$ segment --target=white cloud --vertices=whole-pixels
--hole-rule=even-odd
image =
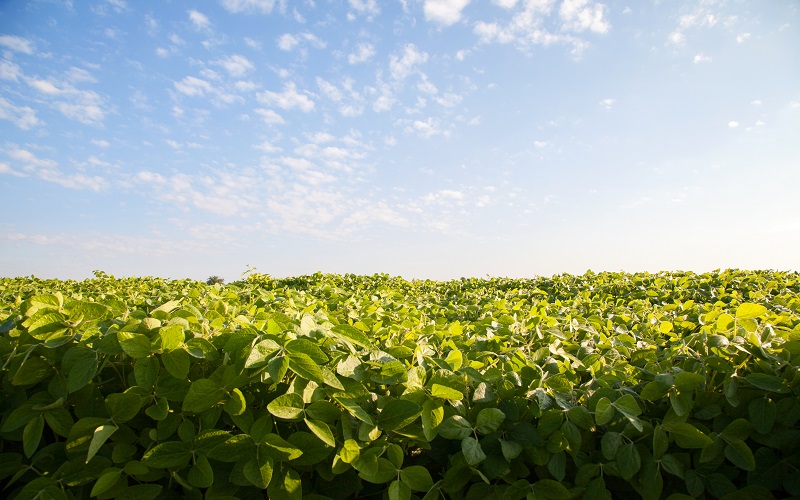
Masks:
[[[252,62],[242,55],[235,54],[230,56],[212,61],[211,64],[222,66],[232,77],[241,77],[256,68],[255,67]]]
[[[678,31],[674,31],[668,35],[667,42],[669,45],[678,46],[683,46],[686,42],[686,37],[683,33]]]
[[[104,140],[94,139],[90,141],[93,145],[103,148],[107,148],[111,145],[108,141]]]
[[[261,92],[257,94],[258,101],[267,105],[275,105],[283,109],[289,109],[298,108],[304,112],[308,112],[314,109],[314,101],[310,99],[307,93],[301,93],[297,91],[296,86],[292,81],[284,85],[284,91],[279,93],[270,91]]]
[[[166,58],[170,55],[170,51],[162,47],[158,47],[155,51],[157,56],[162,58]]]
[[[600,106],[601,106],[606,109],[609,110],[617,103],[616,99],[611,98],[608,98],[604,99],[599,102]]]
[[[508,10],[513,9],[516,5],[518,0],[492,0],[492,3],[503,8]]]
[[[419,51],[413,43],[410,43],[405,45],[401,55],[393,54],[390,58],[390,62],[389,66],[392,77],[398,80],[402,80],[406,78],[415,71],[417,67],[427,62],[428,58],[428,54],[423,51]]]
[[[338,102],[342,100],[343,96],[341,91],[333,84],[327,81],[320,77],[317,77],[316,81],[319,88],[322,94],[329,99],[333,101]]]
[[[274,110],[263,108],[259,108],[254,110],[262,119],[265,123],[270,124],[284,124],[285,120],[276,112]]]
[[[14,63],[10,61],[4,59],[0,61],[0,79],[10,80],[17,81],[20,76],[22,76],[22,71],[20,67]]]
[[[606,5],[599,3],[590,4],[589,0],[564,0],[559,10],[559,15],[564,23],[563,28],[569,30],[579,32],[587,30],[597,33],[603,34],[609,32],[610,26],[606,18]]]
[[[272,11],[274,4],[274,0],[221,0],[221,5],[230,12],[235,13],[246,12],[244,13],[255,12],[259,12],[263,14],[268,14]]]
[[[259,41],[249,37],[245,37],[244,40],[245,44],[249,47],[256,50],[260,50],[261,48],[261,44]]]
[[[534,147],[538,149],[543,149],[549,146],[550,142],[549,141],[535,140],[533,143]]]
[[[426,20],[435,22],[445,26],[449,26],[458,22],[461,18],[463,9],[469,4],[471,0],[425,0],[423,8]]]
[[[25,106],[18,107],[4,98],[0,96],[0,119],[11,121],[14,125],[23,130],[28,130],[42,123],[37,117],[35,110],[29,107]]]
[[[510,21],[504,24],[493,22],[478,21],[473,27],[473,31],[478,37],[481,43],[515,44],[520,50],[527,51],[532,47],[537,45],[546,46],[557,43],[572,45],[571,53],[577,57],[589,44],[574,35],[551,32],[544,21],[551,15],[556,0],[529,0],[523,3],[522,9],[515,12]],[[604,9],[593,9],[587,6],[585,15],[581,9],[576,9],[575,3],[571,2],[566,5],[563,14],[559,13],[562,18],[562,29],[581,31],[588,29],[601,30],[606,29],[604,17]],[[581,1],[577,3],[584,5]]]
[[[298,36],[286,33],[280,36],[277,41],[278,47],[282,50],[287,51],[291,50],[299,44],[300,40]]]
[[[41,180],[58,184],[71,189],[89,189],[94,191],[98,191],[109,186],[109,182],[99,176],[94,176],[90,177],[80,173],[65,173],[58,169],[58,163],[53,160],[40,158],[28,150],[22,149],[15,145],[11,145],[10,149],[6,151],[7,156],[17,163],[21,165],[23,171],[31,173]]]
[[[412,132],[424,138],[428,139],[437,135],[449,136],[449,131],[444,130],[440,127],[439,120],[429,116],[426,120],[414,120],[406,129],[407,132]]]
[[[356,48],[356,51],[348,55],[348,60],[349,64],[356,64],[365,62],[375,55],[375,49],[373,45],[368,43],[359,43]]]
[[[27,54],[33,54],[34,49],[31,41],[22,37],[11,35],[2,35],[0,38],[0,45],[10,50]]]
[[[180,92],[188,96],[201,96],[213,91],[213,87],[209,82],[192,76],[188,76],[179,82],[173,82],[174,87]]]
[[[737,34],[736,40],[738,44],[741,44],[745,42],[751,38],[751,33],[745,32],[747,33],[742,33],[738,35]]]
[[[693,63],[696,64],[707,63],[712,62],[712,58],[711,57],[707,55],[702,53],[699,53],[695,55],[693,59]]]
[[[356,11],[363,15],[378,15],[380,12],[376,0],[348,0],[349,5]]]
[[[763,101],[759,99],[754,99],[756,100],[751,101],[751,105],[756,106],[761,106],[763,103]]]
[[[190,20],[195,27],[200,30],[204,30],[210,28],[211,23],[208,17],[198,11],[194,10],[189,10],[188,15]]]
[[[73,82],[87,82],[94,83],[98,81],[86,70],[81,68],[71,67],[65,74],[68,81]]]
[[[97,104],[87,103],[78,103],[58,102],[55,107],[66,117],[80,122],[86,124],[99,124],[104,120],[106,112],[102,107]]]
[[[66,99],[54,102],[53,106],[68,118],[86,124],[99,124],[105,119],[104,99],[98,94],[92,91],[81,90],[77,89],[67,82],[57,82],[35,79],[29,79],[28,84],[38,91],[48,96]]]
[[[728,127],[732,129],[739,127],[739,123],[736,121],[729,121],[728,123]]]
[[[455,93],[449,92],[445,92],[444,94],[439,96],[435,97],[435,101],[440,105],[446,107],[453,107],[460,103],[463,100],[464,96]]]
[[[277,38],[277,42],[279,49],[286,51],[291,51],[302,42],[307,42],[319,49],[326,48],[326,43],[313,34],[306,31],[305,33],[293,34],[286,33]]]
[[[282,147],[276,146],[270,142],[265,140],[260,143],[253,145],[253,148],[257,149],[266,153],[277,153],[282,151]]]

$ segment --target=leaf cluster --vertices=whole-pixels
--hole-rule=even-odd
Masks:
[[[21,278],[0,280],[0,485],[7,498],[263,498],[314,499],[378,498],[553,499],[566,498],[778,498],[800,495],[800,280],[796,273],[727,270],[710,273],[591,273],[531,279],[464,279],[447,282],[409,281],[390,276],[316,275],[277,279],[255,273],[224,287],[188,280],[117,278],[99,272],[84,282]]]

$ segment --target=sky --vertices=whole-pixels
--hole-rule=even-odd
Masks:
[[[216,274],[231,282],[252,271],[280,277],[322,273],[386,274],[442,280],[491,276],[528,277],[608,271],[705,271],[728,268],[800,271],[800,3],[794,0],[210,0],[191,2],[172,0],[3,0],[0,13],[0,275],[84,280],[96,269],[113,275],[203,279]]]

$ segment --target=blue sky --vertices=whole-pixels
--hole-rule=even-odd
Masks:
[[[488,275],[518,277],[592,271],[710,270],[723,268],[800,270],[800,5],[797,1],[391,0],[216,0],[212,1],[10,0],[0,3],[0,185],[4,208],[0,216],[0,275],[83,279],[96,269],[119,276],[140,275],[203,279],[215,273],[233,281],[249,268],[275,276],[330,272],[445,279]]]

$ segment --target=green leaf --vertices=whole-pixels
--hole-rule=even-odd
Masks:
[[[614,415],[615,411],[610,400],[606,397],[602,397],[598,401],[596,405],[595,412],[595,421],[597,425],[604,425],[610,422]]]
[[[667,434],[660,425],[656,425],[654,429],[653,438],[653,456],[655,460],[659,460],[664,454],[667,450],[669,445],[669,438]]]
[[[393,464],[389,460],[382,458],[377,458],[376,463],[374,470],[365,471],[360,469],[358,476],[364,480],[376,484],[384,484],[390,481],[397,476],[397,471]]]
[[[129,393],[113,393],[107,396],[105,402],[106,408],[112,420],[116,423],[123,423],[135,417],[141,406],[141,398],[135,394]]]
[[[377,423],[382,429],[389,430],[396,430],[404,427],[415,421],[422,411],[421,407],[412,401],[400,399],[393,399],[384,406],[377,418]]]
[[[281,347],[278,343],[271,339],[265,339],[254,346],[251,350],[245,363],[245,368],[258,368],[268,363],[276,353],[280,351]]]
[[[594,419],[589,411],[586,407],[578,405],[569,409],[566,413],[568,420],[584,430],[592,430],[595,425]]]
[[[523,450],[523,446],[521,443],[514,441],[508,441],[503,439],[499,439],[501,446],[501,451],[505,459],[509,462],[511,462],[520,455]]]
[[[127,355],[135,359],[148,357],[151,353],[151,343],[149,339],[146,335],[122,331],[117,331],[117,338],[120,346]]]
[[[190,413],[203,413],[222,401],[225,394],[225,389],[217,382],[207,379],[198,379],[191,384],[182,405],[182,411]]]
[[[547,469],[554,478],[560,482],[562,482],[566,475],[566,455],[564,451],[557,451],[559,452],[552,453],[547,462]],[[561,432],[557,431],[555,435]]]
[[[302,500],[302,486],[299,474],[293,469],[286,469],[282,477],[280,476],[274,478],[267,489],[268,498],[291,500]]]
[[[429,471],[424,467],[416,465],[401,469],[400,474],[400,480],[404,483],[408,485],[411,490],[416,491],[425,492],[433,488],[434,483]]]
[[[477,465],[486,459],[486,456],[478,440],[471,436],[467,436],[461,442],[461,449],[464,455],[464,457],[467,463],[473,466]]]
[[[740,469],[748,471],[754,471],[756,468],[756,461],[752,451],[743,440],[737,440],[739,439],[729,441],[725,448],[725,457]]]
[[[573,497],[568,489],[560,482],[549,479],[541,479],[533,484],[532,487],[533,491],[537,498],[541,498],[549,500],[567,500]]]
[[[199,455],[195,457],[195,464],[191,466],[187,475],[187,480],[191,486],[201,488],[208,488],[214,483],[214,472],[212,467],[205,455]]]
[[[96,481],[90,493],[91,498],[101,495],[115,486],[121,477],[122,473],[122,469],[116,468],[108,468]]]
[[[41,439],[44,427],[44,417],[41,415],[29,421],[23,431],[23,449],[26,457],[30,458],[34,454],[38,447]]]
[[[600,476],[590,481],[585,490],[583,494],[583,500],[605,500],[609,490],[606,489],[605,482],[602,476]]]
[[[321,385],[326,384],[320,366],[316,363],[306,354],[300,352],[290,353],[287,357],[289,369],[304,379],[316,382]]]
[[[324,422],[306,418],[305,422],[312,433],[329,446],[334,447],[336,446],[335,438],[329,426]]]
[[[728,441],[733,440],[745,440],[752,434],[753,426],[747,419],[740,418],[730,422],[720,434],[721,437]]]
[[[669,432],[674,439],[677,445],[685,449],[702,448],[712,443],[712,439],[695,427],[688,423],[674,422],[667,424],[666,421],[662,427]]]
[[[626,394],[613,402],[613,406],[619,411],[629,418],[635,417],[641,414],[641,410],[635,398],[631,394]]]
[[[439,428],[439,434],[446,439],[459,440],[463,439],[470,435],[473,430],[471,424],[463,417],[459,415],[453,415],[443,421]]]
[[[159,335],[161,339],[162,347],[163,351],[175,350],[181,348],[185,339],[184,330],[182,326],[178,324],[173,324],[159,328]]]
[[[641,458],[638,450],[634,444],[629,442],[621,445],[618,450],[616,456],[617,464],[622,478],[629,481],[639,470],[641,466]]]
[[[259,489],[266,489],[271,482],[274,470],[274,462],[273,458],[265,454],[259,454],[256,459],[250,460],[244,464],[242,472],[246,479]]]
[[[180,380],[185,379],[189,373],[191,361],[188,353],[183,348],[166,351],[161,354],[161,360],[167,372],[174,377]]]
[[[175,468],[182,467],[189,463],[192,456],[191,448],[191,444],[180,441],[169,441],[157,445],[145,453],[141,461],[145,465],[152,468]]]
[[[351,343],[367,349],[372,349],[373,347],[368,337],[367,337],[359,330],[349,325],[341,324],[333,327],[330,331],[333,334],[338,337],[348,341]]]
[[[748,413],[749,419],[756,431],[762,434],[765,434],[771,431],[776,420],[777,412],[777,405],[770,399],[766,397],[760,397],[752,400],[748,406]]]
[[[444,418],[444,411],[443,402],[429,398],[423,405],[421,418],[424,436],[428,441],[432,441],[438,434],[438,430]]]
[[[144,413],[156,421],[160,421],[165,419],[169,413],[169,405],[167,399],[162,397],[157,397],[156,404],[146,408]]]
[[[118,427],[112,424],[105,424],[97,427],[94,432],[90,443],[86,460],[86,463],[89,463],[109,437],[117,431]]]
[[[276,434],[270,433],[263,436],[261,441],[268,452],[277,462],[292,460],[300,457],[303,453],[303,451],[285,440]]]
[[[93,379],[96,374],[99,364],[98,358],[94,357],[84,358],[78,361],[70,368],[67,379],[67,391],[71,393],[75,392],[84,387]]]
[[[302,338],[290,341],[286,343],[285,348],[290,354],[301,353],[306,355],[318,365],[325,365],[328,361],[328,357],[320,348],[317,344],[309,340]]]
[[[779,377],[762,373],[751,373],[744,378],[754,386],[765,391],[780,393],[786,393],[790,392],[789,387],[785,380]]]
[[[622,443],[622,436],[616,432],[609,431],[605,433],[601,439],[601,448],[603,456],[608,460],[613,460],[616,456],[620,446]]]
[[[669,454],[664,454],[659,461],[662,467],[665,471],[682,479],[684,479],[685,472],[684,474],[685,469],[684,465],[675,455]]]
[[[410,500],[412,493],[411,489],[408,485],[404,483],[399,480],[393,480],[388,489],[388,496],[389,500]]]
[[[267,405],[267,410],[273,415],[281,419],[291,421],[298,421],[304,419],[304,403],[303,398],[300,394],[294,393],[280,395]]]
[[[692,372],[680,372],[675,376],[674,383],[677,389],[682,392],[692,392],[702,387],[705,383],[705,377],[700,374]]]
[[[307,406],[305,410],[308,417],[328,423],[333,423],[341,417],[341,410],[335,405],[329,401],[322,399],[323,400],[316,401]]]
[[[736,314],[736,319],[751,319],[760,317],[768,312],[767,308],[762,305],[751,303],[743,303],[737,307]]]
[[[241,415],[247,409],[246,400],[241,390],[237,388],[233,388],[230,392],[230,396],[224,405],[224,411],[230,415],[235,416]]]
[[[435,397],[451,400],[459,401],[464,398],[464,394],[458,387],[454,387],[449,385],[444,385],[438,382],[432,384],[431,391],[431,395]]]
[[[475,428],[479,434],[489,434],[499,429],[505,419],[505,415],[499,408],[484,408],[477,415]]]

